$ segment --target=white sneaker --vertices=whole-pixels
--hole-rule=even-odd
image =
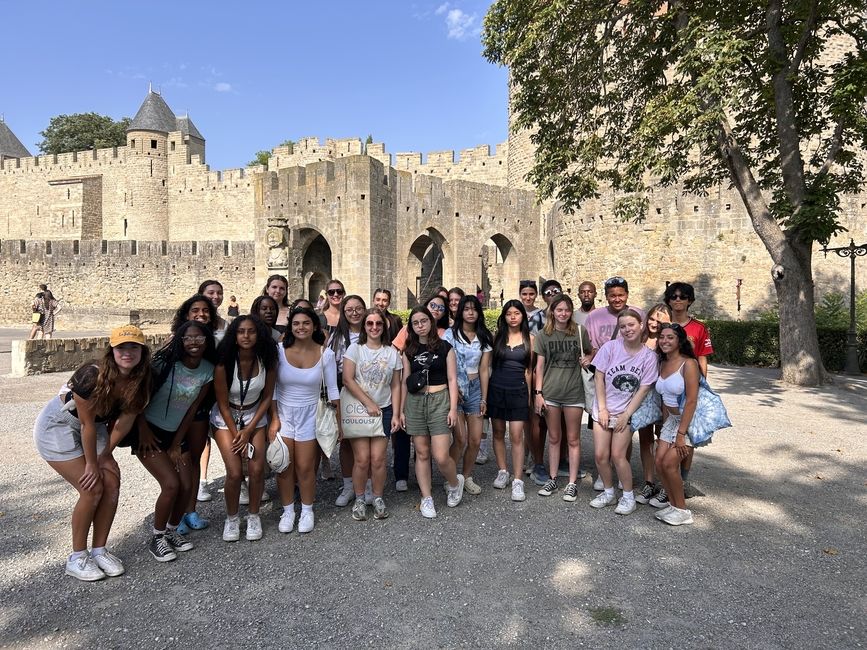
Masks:
[[[669,505],[660,510],[657,510],[654,515],[656,519],[662,520],[662,517],[666,515],[673,507],[674,506]]]
[[[483,489],[472,479],[474,478],[470,476],[465,478],[464,486],[464,490],[468,493],[473,495],[477,495],[481,493]]]
[[[437,514],[432,497],[426,497],[421,500],[420,510],[423,517],[428,518],[436,518]]]
[[[298,533],[309,533],[314,529],[315,521],[313,510],[302,510],[299,520],[298,527]]]
[[[242,480],[240,486],[239,505],[249,505],[249,492],[246,480]]]
[[[630,514],[636,510],[636,503],[634,499],[628,499],[625,497],[621,497],[617,506],[615,509],[615,514],[626,515]]]
[[[395,484],[395,490],[398,492],[404,492],[408,490],[408,484],[406,480],[398,480]]]
[[[594,508],[603,508],[609,506],[615,505],[617,502],[617,497],[612,493],[609,497],[604,491],[599,494],[592,500],[589,505]]]
[[[525,501],[526,498],[524,490],[524,482],[521,480],[515,479],[512,483],[511,501],[520,502]]]
[[[207,481],[200,481],[199,484],[197,496],[197,501],[202,502],[206,502],[211,501],[213,497],[209,490]]]
[[[240,536],[240,519],[237,515],[235,518],[226,518],[224,524],[222,539],[227,542],[234,542],[239,540]]]
[[[458,485],[453,488],[449,486],[447,500],[448,507],[455,507],[460,504],[462,499],[465,485],[465,477],[461,474],[457,474]]]
[[[101,554],[91,556],[98,567],[109,577],[115,577],[121,575],[125,572],[125,568],[119,558],[107,551],[105,551]]]
[[[88,552],[75,559],[68,559],[65,568],[65,573],[80,580],[89,582],[104,579],[106,575],[89,554]]]
[[[680,509],[673,506],[671,508],[665,511],[663,515],[659,517],[661,521],[671,525],[676,526],[688,524],[692,524],[694,520],[690,509]]]
[[[475,460],[475,464],[482,465],[488,462],[489,458],[488,450],[487,450],[483,440],[478,452]]]
[[[257,514],[248,514],[247,519],[247,526],[245,536],[248,541],[255,541],[261,539],[263,535],[261,520],[260,516]]]
[[[292,511],[288,512],[283,512],[280,519],[278,526],[278,531],[282,533],[290,533],[293,531],[295,523],[295,513],[293,509]]]
[[[261,503],[266,503],[271,501],[272,499],[271,495],[268,493],[267,489],[263,489],[262,495],[261,498]]]
[[[597,476],[593,484],[593,490],[600,492],[604,490],[604,484],[602,479],[601,476]]]
[[[364,500],[366,505],[372,505],[374,500],[372,489],[372,483],[371,479],[368,479],[365,486]]]
[[[508,470],[499,470],[496,478],[493,483],[493,487],[497,489],[504,489],[508,485],[510,477]]]
[[[335,505],[339,507],[344,507],[352,501],[354,501],[355,497],[353,486],[350,484],[344,486],[335,501]]]

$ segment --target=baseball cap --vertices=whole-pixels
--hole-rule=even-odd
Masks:
[[[112,348],[125,343],[136,343],[142,345],[146,344],[144,335],[140,329],[133,325],[124,325],[111,330],[109,343]]]

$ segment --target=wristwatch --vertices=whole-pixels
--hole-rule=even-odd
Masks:
[[[534,390],[534,394],[537,395],[543,395],[543,391],[541,390]]]

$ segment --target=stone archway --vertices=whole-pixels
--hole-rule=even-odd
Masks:
[[[498,308],[502,306],[503,302],[517,295],[520,278],[520,270],[517,251],[511,241],[505,236],[499,233],[493,235],[483,244],[480,255],[481,261],[481,288],[485,296],[485,307],[492,308]]]
[[[416,305],[419,300],[433,292],[436,287],[444,284],[447,275],[446,271],[448,247],[446,240],[440,232],[434,228],[428,228],[425,233],[417,237],[410,246],[406,264],[406,303],[409,308]]]
[[[323,235],[314,229],[306,228],[299,232],[300,238],[303,243],[301,267],[301,276],[304,280],[304,290],[303,295],[315,305],[320,291],[324,289],[328,281],[332,276],[332,253],[331,248]]]

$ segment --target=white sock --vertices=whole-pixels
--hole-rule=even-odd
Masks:
[[[227,521],[233,521],[231,522],[239,521],[239,514],[236,513],[236,515],[232,516],[231,515],[227,515]]]
[[[106,550],[107,549],[103,546],[104,547],[93,547],[91,551],[91,556],[99,556],[105,554]]]
[[[73,561],[85,556],[89,553],[86,549],[82,551],[75,551],[69,556],[69,560],[73,560]]]
[[[313,504],[303,504],[302,502],[302,513],[304,513],[308,512],[312,513],[313,509]]]
[[[371,491],[372,489],[372,479],[368,479],[366,482],[365,489],[365,491]]]
[[[167,523],[167,530],[169,531],[173,531],[177,529],[178,525],[173,525],[169,523],[168,525]]]
[[[283,506],[283,513],[286,514],[293,514],[294,516],[294,502],[291,503]]]
[[[606,497],[610,497],[614,496],[614,489],[613,487],[609,488],[606,487],[604,490]]]
[[[352,477],[343,477],[343,489],[348,489],[346,488],[352,489]]]
[[[622,495],[624,499],[630,500],[628,501],[634,500],[634,493],[631,489],[630,491],[624,491]]]
[[[155,528],[153,528],[153,535],[164,535],[166,531],[165,529],[161,530],[159,530]]]
[[[517,484],[522,486],[524,485],[524,481],[520,479],[513,479],[513,485]]]

